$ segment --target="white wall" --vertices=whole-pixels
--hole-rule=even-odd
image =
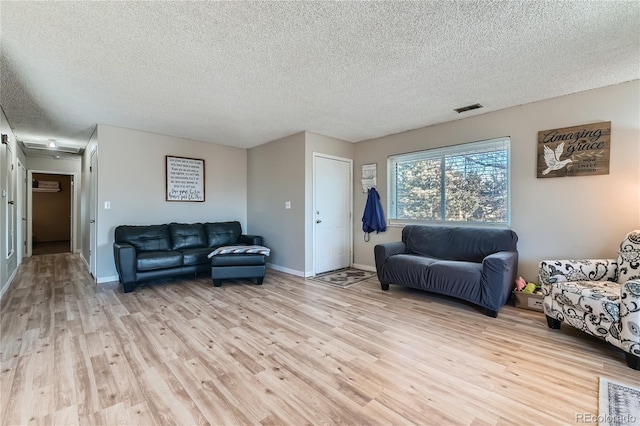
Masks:
[[[304,275],[305,263],[305,133],[301,132],[248,150],[248,211],[249,233],[263,236],[264,244],[272,250],[267,260],[271,267],[297,275]],[[291,209],[285,209],[285,201],[291,202]]]
[[[611,258],[616,256],[619,244],[626,233],[640,227],[640,80],[538,102],[358,143],[355,147],[355,171],[367,163],[378,163],[378,187],[384,206],[387,198],[386,172],[387,156],[396,154],[505,136],[511,136],[512,180],[512,228],[519,236],[518,250],[520,254],[519,273],[530,281],[537,281],[537,265],[540,260],[551,258]],[[611,120],[610,174],[606,175],[536,179],[537,132],[543,130],[581,125]],[[373,246],[378,243],[401,240],[401,227],[390,227],[386,233],[372,234],[369,244],[355,237],[355,263],[374,266]],[[356,212],[363,209],[367,199],[357,196],[357,181],[354,185],[354,204]],[[354,229],[359,229],[360,217],[354,215]]]
[[[247,151],[243,149],[213,144],[99,124],[97,128],[99,160],[98,172],[97,257],[97,274],[98,282],[118,279],[113,257],[114,230],[119,225],[162,224],[172,222],[205,222],[238,220],[246,230],[247,220]],[[165,155],[203,159],[205,163],[205,202],[166,202]],[[111,201],[111,210],[104,209],[104,201]]]
[[[77,155],[77,158],[65,158],[57,159],[49,157],[37,157],[31,156],[26,159],[26,166],[28,170],[36,171],[40,172],[41,171],[53,172],[65,174],[70,174],[79,173],[81,170],[81,157]]]

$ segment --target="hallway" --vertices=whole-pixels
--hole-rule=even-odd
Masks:
[[[53,254],[65,253],[70,252],[70,241],[69,240],[65,241],[60,241],[38,242],[34,242],[32,246],[32,256],[42,255]]]

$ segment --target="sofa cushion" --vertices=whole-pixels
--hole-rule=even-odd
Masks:
[[[240,223],[236,221],[228,222],[205,223],[204,225],[207,236],[209,247],[215,247],[223,245],[227,245],[236,244],[239,236],[241,235],[241,227]]]
[[[144,271],[182,266],[183,260],[182,253],[175,251],[150,251],[138,253],[137,260],[137,271]]]
[[[198,248],[184,249],[179,251],[183,254],[183,265],[193,265],[208,264],[209,262],[208,254],[209,254],[212,248],[205,247],[203,248]]]
[[[392,283],[416,287],[422,287],[426,286],[426,270],[432,264],[438,260],[436,259],[409,254],[398,254],[388,258],[384,265],[382,273],[384,281]]]
[[[454,260],[474,262],[481,262],[487,256],[500,251],[517,251],[517,235],[513,231],[505,229],[462,227],[427,226],[417,225],[409,225],[404,228],[402,234],[402,240],[406,245],[409,253],[446,260]]]
[[[621,284],[608,281],[568,281],[551,284],[547,288],[543,302],[546,315],[565,321],[572,326],[589,334],[599,337],[616,346],[621,347],[620,336],[621,302]]]
[[[126,225],[117,227],[115,231],[115,243],[125,243],[130,244],[135,247],[136,252],[159,251],[170,251],[170,239],[169,228],[167,224],[163,225],[137,226]]]
[[[169,230],[171,238],[172,248],[174,250],[194,248],[200,248],[207,247],[208,243],[207,236],[203,224],[199,223],[190,224],[178,223],[169,223]]]
[[[450,295],[454,295],[459,298],[470,301],[481,300],[481,287],[482,263],[459,261],[437,261],[430,265],[427,272],[427,279],[429,283],[429,290],[443,294]]]

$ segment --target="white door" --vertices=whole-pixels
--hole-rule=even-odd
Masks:
[[[26,241],[26,210],[27,188],[31,188],[27,184],[27,173],[25,168],[19,160],[17,161],[18,167],[17,198],[16,196],[17,209],[16,214],[17,228],[17,265],[21,264],[25,255],[27,250]]]
[[[90,182],[91,186],[90,193],[89,217],[90,221],[89,226],[90,241],[89,248],[89,260],[90,272],[94,278],[97,276],[97,272],[96,257],[97,253],[96,242],[96,218],[97,208],[96,204],[97,200],[97,150],[94,149],[91,154],[90,167]]]
[[[351,190],[352,186],[351,177],[352,164],[351,160],[314,154],[314,270],[315,274],[349,267],[351,263],[351,209],[352,203]]]
[[[16,226],[15,215],[16,210],[15,195],[15,183],[13,165],[13,157],[8,145],[7,144],[6,155],[6,178],[5,182],[6,186],[2,193],[5,196],[7,204],[5,235],[6,249],[6,258],[9,259],[14,255],[15,251]]]

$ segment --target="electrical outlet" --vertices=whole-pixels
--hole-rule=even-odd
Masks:
[[[291,203],[290,201],[286,201],[285,204],[285,209],[291,209]]]

